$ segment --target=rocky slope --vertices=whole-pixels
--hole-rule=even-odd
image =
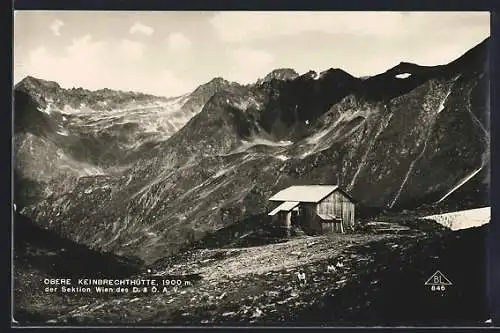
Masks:
[[[269,73],[263,78],[257,80],[257,84],[261,84],[265,82],[269,82],[273,80],[279,80],[286,81],[293,80],[299,76],[299,75],[294,69],[288,68],[279,68],[281,69],[276,69]]]
[[[243,86],[216,79],[209,91],[196,105],[202,108],[188,120],[182,128],[165,131],[156,130],[153,140],[141,125],[146,118],[156,125],[171,119],[168,107],[158,106],[158,113],[149,110],[144,118],[131,111],[102,110],[65,113],[55,111],[43,112],[38,101],[29,89],[16,88],[16,93],[29,97],[16,99],[16,115],[21,112],[21,121],[16,136],[16,172],[19,180],[16,200],[23,203],[23,213],[44,226],[92,247],[125,255],[134,255],[151,262],[177,250],[209,233],[232,224],[263,219],[270,206],[267,199],[272,193],[291,184],[312,183],[338,183],[364,206],[387,208],[414,208],[424,203],[448,200],[461,191],[473,191],[487,186],[489,170],[488,77],[487,40],[447,66],[425,67],[404,62],[384,73],[363,79],[356,78],[342,70],[333,68],[321,73],[309,72],[301,76],[272,74],[252,85]],[[60,139],[55,133],[65,117],[72,124],[65,127],[69,134]],[[160,102],[186,105],[182,98],[191,99],[191,94],[177,99]],[[482,191],[480,201],[488,202],[486,193]]]
[[[18,205],[39,200],[53,193],[63,193],[71,190],[79,177],[90,176],[99,176],[123,171],[144,150],[154,143],[165,141],[191,118],[198,113],[211,96],[230,85],[228,81],[215,79],[199,87],[191,93],[172,98],[160,97],[132,92],[115,91],[107,89],[90,91],[81,88],[63,89],[57,83],[38,79],[31,77],[27,77],[15,86],[15,145],[16,179],[20,192],[17,197]]]
[[[484,257],[486,226],[451,232],[428,225],[426,231],[421,228],[423,224],[390,224],[393,228],[354,234],[297,237],[282,243],[257,246],[190,250],[137,269],[137,264],[111,255],[100,255],[66,240],[58,238],[22,219],[22,228],[17,235],[16,278],[15,290],[17,299],[15,317],[19,325],[123,325],[146,326],[154,325],[177,326],[187,325],[202,326],[224,325],[231,326],[275,325],[312,326],[482,326],[489,317],[484,286]],[[45,293],[41,282],[42,278],[79,278],[105,276],[110,273],[115,277],[139,279],[164,278],[177,275],[186,276],[198,275],[198,279],[182,279],[191,283],[153,293]],[[438,269],[454,284],[442,292],[432,292],[425,282]],[[304,272],[307,281],[305,285],[298,283],[297,272]],[[464,270],[463,259],[472,257],[478,260],[471,260]],[[75,255],[81,260],[75,266]]]

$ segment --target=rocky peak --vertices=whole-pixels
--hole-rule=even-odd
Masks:
[[[339,68],[328,68],[330,69],[321,72],[319,77],[322,78],[327,78],[346,79],[344,78],[350,79],[354,78],[352,75],[343,70]]]
[[[208,82],[199,86],[193,91],[192,95],[197,96],[202,95],[211,96],[218,92],[227,88],[233,84],[233,83],[230,82],[226,80],[221,77],[218,77],[214,78]]]
[[[300,78],[307,79],[316,79],[318,75],[318,73],[317,72],[313,70],[310,70],[304,74],[300,76]]]
[[[17,84],[15,85],[15,89],[21,89],[37,91],[48,90],[54,90],[61,89],[60,85],[57,82],[40,79],[36,78],[32,76],[27,76]]]
[[[282,68],[278,69],[275,69],[266,75],[263,79],[259,79],[257,83],[261,84],[265,82],[269,82],[274,79],[277,80],[283,81],[287,81],[292,80],[298,77],[299,75],[294,69],[288,68]]]

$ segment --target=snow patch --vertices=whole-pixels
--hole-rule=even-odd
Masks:
[[[64,136],[68,136],[69,134],[69,132],[65,129],[62,128],[57,131],[55,132],[58,134]]]
[[[370,110],[360,110],[353,112],[346,112],[342,113],[336,121],[330,126],[320,131],[315,133],[309,137],[304,140],[306,144],[310,145],[314,145],[314,147],[308,151],[304,152],[299,158],[304,158],[314,153],[322,150],[320,146],[320,141],[328,135],[332,134],[331,139],[335,139],[338,135],[335,130],[341,123],[349,122],[358,117],[367,118]],[[355,131],[359,125],[352,128],[349,132],[343,135],[349,135]]]
[[[306,143],[309,144],[315,144],[319,142],[323,137],[329,133],[331,129],[329,128],[324,130],[323,130],[316,133],[307,138],[306,139]]]
[[[305,158],[315,152],[313,151],[307,151],[302,154],[300,156],[301,159]]]
[[[88,165],[87,166],[83,166],[83,168],[79,170],[78,170],[81,176],[90,176],[103,175],[105,174],[103,170],[97,167],[96,167]]]
[[[215,174],[211,177],[216,178],[217,178],[222,176],[226,174],[232,170],[233,170],[233,167],[229,167],[231,168],[225,168],[220,170]]]
[[[445,103],[447,99],[451,92],[451,88],[447,93],[443,100],[441,102],[438,109],[438,113],[439,113],[444,110]]]
[[[369,154],[372,150],[378,138],[388,125],[394,115],[391,112],[385,121],[382,121],[373,138],[369,143],[369,144],[363,155],[361,160],[355,173],[348,187],[349,190],[352,190],[357,179],[362,169],[365,167],[367,159]]]
[[[63,109],[62,108],[61,113],[69,115],[78,113],[80,111],[78,110],[73,108],[68,105],[65,105]]]
[[[48,105],[46,108],[37,108],[37,110],[43,113],[45,113],[49,115],[51,114],[51,109]]]
[[[478,172],[482,170],[482,165],[481,167],[471,173],[467,176],[465,177],[455,186],[438,201],[436,202],[438,203],[442,202],[444,200],[455,191],[462,186],[468,181],[475,176]]]
[[[396,78],[401,79],[405,79],[411,76],[413,74],[409,73],[403,73],[395,75]]]
[[[461,77],[461,74],[458,74],[453,80],[450,87],[449,88],[447,93],[443,100],[442,100],[438,109],[438,113],[439,113],[444,110],[444,105],[453,88],[455,83],[457,80],[457,79]]]
[[[257,137],[250,140],[241,140],[241,145],[233,151],[228,154],[230,154],[239,153],[245,151],[250,148],[257,145],[262,145],[276,147],[285,147],[293,144],[293,142],[291,141],[281,141],[277,142],[262,138]]]
[[[62,115],[68,117],[64,121],[74,128],[83,128],[85,132],[112,129],[117,126],[126,125],[137,127],[137,131],[129,134],[132,136],[131,144],[125,145],[127,149],[135,149],[140,146],[146,141],[164,140],[184,126],[196,113],[189,110],[181,109],[187,100],[186,96],[183,96],[165,101],[152,101],[147,103],[135,105],[131,104],[126,105],[120,108],[113,107],[105,112],[98,110],[93,110],[88,108],[77,110],[65,105]],[[137,138],[141,133],[146,135]],[[71,119],[68,115],[72,115]]]
[[[284,155],[278,155],[274,157],[277,157],[275,158],[282,160],[280,161],[285,161],[289,159],[290,158]]]
[[[449,213],[434,215],[426,216],[423,218],[433,220],[442,225],[453,230],[458,230],[476,227],[489,223],[491,215],[491,210],[489,206],[481,208],[459,211]]]
[[[352,112],[346,112],[342,113],[336,121],[331,125],[327,128],[315,133],[309,137],[305,140],[307,144],[318,144],[321,139],[329,133],[333,131],[338,125],[342,123],[351,121],[357,117],[361,117],[366,118],[369,112],[368,110],[359,110]]]
[[[250,107],[253,106],[258,107],[259,105],[255,99],[253,98],[249,98],[249,99],[238,101],[236,101],[231,105],[241,110],[246,110]]]

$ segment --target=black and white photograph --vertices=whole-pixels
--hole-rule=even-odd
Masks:
[[[484,327],[493,326],[487,274],[487,238],[490,219],[490,13],[441,11],[107,11],[19,10],[14,12],[13,40],[12,227],[12,327],[368,327],[373,326]]]

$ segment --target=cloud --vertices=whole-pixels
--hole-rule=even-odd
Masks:
[[[448,31],[456,36],[456,29],[464,30],[469,29],[489,30],[489,12],[412,12],[408,13],[394,12],[221,12],[211,18],[210,22],[220,39],[227,42],[245,42],[260,39],[268,39],[288,35],[294,35],[305,32],[319,32],[333,34],[349,34],[390,38],[397,37],[406,37],[427,32],[431,34],[436,31]]]
[[[145,48],[145,46],[142,42],[132,41],[125,39],[120,42],[119,50],[126,60],[137,60],[143,57]]]
[[[129,29],[130,34],[143,34],[147,36],[149,36],[153,34],[154,33],[154,29],[151,27],[138,22],[131,26],[130,31]]]
[[[40,47],[35,49],[30,52],[27,60],[23,65],[23,71],[30,75],[57,81],[63,84],[71,86],[92,85],[102,75],[103,63],[101,59],[106,56],[107,44],[101,41],[94,41],[90,35],[87,35],[73,40],[71,44],[66,48],[64,56],[56,56],[50,53],[46,47]]]
[[[16,83],[28,75],[39,78],[58,82],[64,88],[83,87],[92,90],[106,88],[128,91],[136,91],[158,95],[169,96],[179,95],[192,90],[197,86],[183,75],[179,76],[165,69],[151,71],[146,62],[131,62],[145,56],[145,44],[125,39],[120,41],[116,44],[94,39],[90,34],[73,40],[69,45],[64,48],[62,53],[53,53],[46,47],[39,47],[28,52],[26,60],[15,54],[14,77]]]
[[[229,71],[224,76],[231,80],[244,84],[255,82],[260,77],[264,76],[269,72],[273,70],[274,61],[274,57],[272,54],[265,51],[244,47],[229,50],[229,57],[231,62],[229,66]]]
[[[53,32],[55,36],[60,36],[60,29],[65,25],[63,21],[59,19],[56,19],[50,24],[49,29]]]
[[[195,83],[175,75],[175,74],[168,70],[163,70],[158,77],[151,81],[151,86],[148,90],[155,93],[159,95],[174,96],[178,96],[191,91],[195,89],[197,85]]]
[[[191,49],[192,43],[184,34],[177,32],[175,32],[170,34],[167,38],[167,43],[169,50],[169,51],[176,52],[183,52],[187,51]]]

